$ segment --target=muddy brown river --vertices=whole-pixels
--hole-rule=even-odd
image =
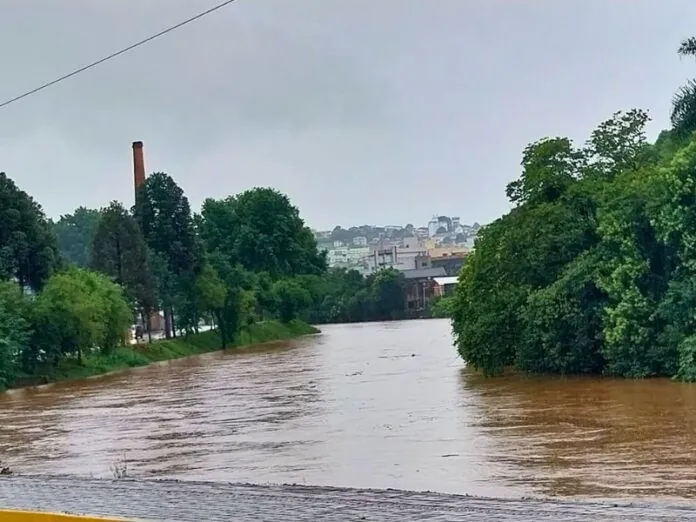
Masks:
[[[110,469],[125,458],[129,477],[228,482],[279,483],[436,491],[500,497],[534,495],[591,498],[687,499],[696,496],[696,387],[663,380],[637,381],[510,377],[486,380],[467,371],[455,353],[447,321],[434,320],[376,324],[324,326],[322,334],[293,341],[169,362],[89,380],[15,391],[0,396],[0,460],[20,473],[112,477]]]

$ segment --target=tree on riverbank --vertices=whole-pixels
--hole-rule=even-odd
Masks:
[[[135,207],[129,212],[118,201],[97,212],[81,207],[51,226],[36,203],[4,174],[0,175],[0,207],[4,212],[0,236],[0,389],[20,379],[32,382],[62,372],[66,366],[81,368],[97,359],[103,364],[138,364],[147,358],[124,342],[137,311],[147,317],[154,308],[165,311],[167,336],[197,333],[202,318],[214,324],[222,348],[250,338],[250,332],[274,329],[279,319],[285,332],[310,332],[297,319],[317,323],[397,319],[405,313],[402,275],[391,269],[365,277],[354,271],[327,269],[326,254],[318,249],[313,235],[287,197],[271,188],[255,188],[221,200],[206,200],[201,215],[193,216],[184,191],[164,172],[149,176],[137,194]],[[60,235],[60,259],[54,233]]]
[[[62,215],[53,225],[53,230],[57,240],[57,244],[60,254],[65,262],[86,269],[89,265],[92,245],[95,232],[101,217],[100,211],[83,207],[79,207],[71,214]]]
[[[131,214],[119,202],[112,202],[109,206],[101,211],[99,221],[93,234],[89,267],[110,277],[118,284],[124,288],[128,301],[146,317],[156,309],[157,303],[156,281],[150,269],[147,246],[139,226]]]
[[[176,305],[189,304],[195,287],[195,280],[203,265],[203,248],[197,236],[189,203],[183,191],[169,175],[159,172],[149,176],[137,193],[133,213],[148,246],[152,253],[156,268],[160,304],[165,313],[167,338],[177,334],[174,309]]]
[[[13,279],[17,281],[22,291],[26,288],[38,290],[58,267],[58,256],[56,240],[41,208],[27,193],[19,189],[14,182],[4,173],[0,171],[0,279]]]
[[[510,366],[529,372],[570,374],[595,373],[628,377],[672,376],[696,381],[696,323],[691,312],[696,304],[696,249],[696,137],[689,107],[696,106],[691,93],[682,89],[675,99],[674,130],[664,131],[653,145],[647,142],[644,130],[648,118],[644,112],[635,110],[615,115],[595,129],[586,144],[578,148],[565,138],[547,139],[528,146],[523,155],[521,178],[508,185],[507,195],[515,208],[480,231],[474,251],[462,271],[453,302],[453,328],[459,352],[466,362],[490,375]]]
[[[290,277],[302,274],[322,275],[327,269],[326,254],[319,252],[313,234],[300,217],[298,209],[292,205],[286,196],[270,188],[255,188],[222,200],[207,199],[203,205],[200,222],[200,232],[209,253],[217,252],[231,262],[240,264],[244,269],[254,272],[266,272],[274,278]]]
[[[132,311],[125,299],[121,287],[102,275],[84,269],[72,268],[67,271],[55,275],[47,282],[46,286],[32,304],[33,332],[32,343],[35,351],[45,357],[48,362],[55,364],[65,357],[73,357],[80,362],[83,355],[93,349],[109,353],[120,344],[132,320]]]
[[[12,383],[19,371],[23,352],[27,347],[31,333],[31,327],[26,308],[26,299],[21,293],[19,287],[15,284],[7,282],[0,282],[0,391]]]

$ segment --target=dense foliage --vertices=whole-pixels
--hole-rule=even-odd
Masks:
[[[696,380],[696,283],[696,138],[691,133],[696,129],[684,115],[674,130],[664,131],[653,145],[647,142],[644,130],[648,117],[640,110],[618,113],[597,128],[583,147],[577,147],[567,138],[544,139],[524,149],[521,177],[506,187],[513,210],[481,230],[474,251],[462,271],[452,304],[453,328],[459,352],[466,362],[490,375],[512,366],[526,372],[569,374],[602,374],[627,377],[673,376],[690,381]],[[694,103],[680,98],[675,103]]]
[[[189,203],[183,191],[169,175],[159,172],[151,174],[137,193],[133,214],[139,226],[145,241],[151,252],[153,272],[158,290],[160,303],[165,315],[167,338],[176,333],[175,308],[190,306],[195,287],[195,283],[204,263],[203,248],[197,236]]]
[[[19,189],[5,173],[0,172],[0,279],[12,279],[17,281],[21,289],[28,288],[38,290],[57,267],[58,256],[55,238],[40,206],[27,194]]]
[[[269,188],[256,188],[222,200],[206,200],[200,215],[193,215],[183,190],[165,173],[153,173],[138,191],[132,211],[117,202],[97,211],[82,207],[51,224],[38,205],[6,176],[0,173],[0,207],[4,216],[0,232],[0,389],[25,378],[29,383],[48,375],[91,366],[98,355],[112,359],[116,365],[144,361],[143,354],[123,347],[133,321],[142,321],[150,334],[152,313],[164,312],[164,330],[167,338],[197,332],[202,321],[215,326],[222,347],[247,339],[260,338],[256,322],[277,319],[289,325],[284,331],[297,331],[296,318],[316,323],[401,318],[404,308],[403,278],[397,271],[387,271],[365,278],[356,272],[327,269],[325,253],[319,251],[313,235],[286,196]],[[273,329],[269,321],[264,328]]]
[[[90,268],[109,276],[124,289],[126,296],[131,307],[146,315],[154,311],[157,305],[156,281],[150,269],[147,246],[140,227],[132,215],[118,202],[112,202],[109,206],[101,211],[99,221],[93,234],[90,255]]]
[[[339,323],[394,320],[404,318],[405,306],[405,284],[403,274],[395,269],[385,269],[365,277],[356,271],[336,268],[330,270],[322,277],[307,275],[297,277],[297,295],[301,292],[309,295],[296,298],[306,305],[299,313],[299,317],[311,323]]]
[[[82,268],[88,267],[94,234],[101,217],[100,211],[79,206],[73,213],[61,216],[59,220],[53,224],[53,230],[57,240],[57,244],[60,254],[65,261]]]

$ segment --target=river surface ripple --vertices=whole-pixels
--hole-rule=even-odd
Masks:
[[[0,396],[0,460],[24,474],[35,473],[111,477],[111,468],[125,457],[130,477],[264,483],[291,483],[373,488],[394,488],[508,497],[528,494],[591,498],[691,498],[696,497],[696,387],[663,380],[642,381],[507,377],[487,380],[466,370],[455,353],[447,320],[322,326],[323,334],[292,341],[168,362],[88,380],[14,391]]]

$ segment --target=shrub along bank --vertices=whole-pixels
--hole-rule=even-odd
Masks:
[[[100,351],[83,356],[82,363],[74,359],[64,359],[55,367],[46,368],[44,372],[39,372],[35,375],[20,375],[14,383],[10,383],[11,387],[15,387],[91,377],[134,367],[144,366],[149,364],[217,351],[221,350],[221,338],[219,330],[212,330],[173,339],[155,341],[130,347],[123,346],[107,353]],[[319,330],[299,320],[294,320],[287,324],[272,320],[255,323],[242,327],[237,336],[235,342],[228,345],[228,349],[238,347],[294,338],[319,333]]]

